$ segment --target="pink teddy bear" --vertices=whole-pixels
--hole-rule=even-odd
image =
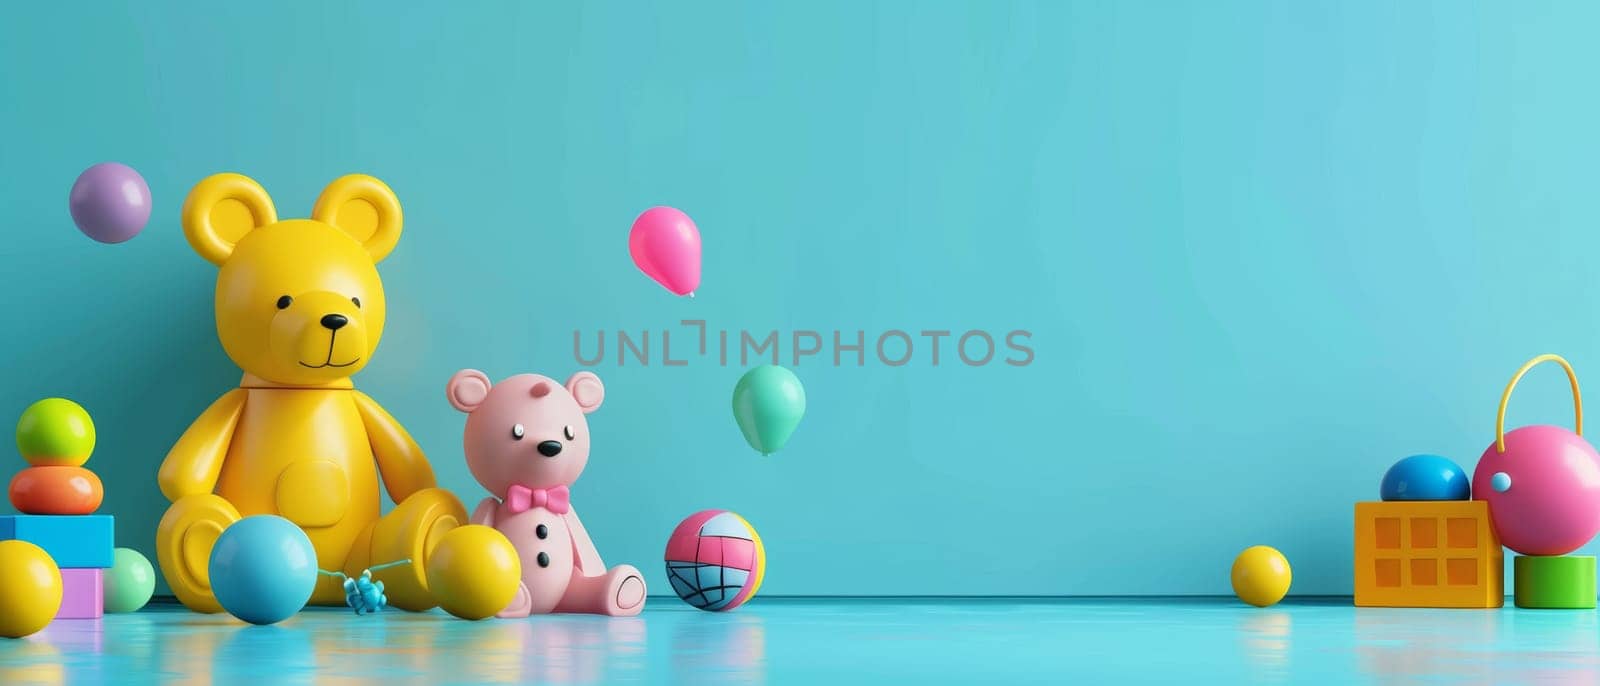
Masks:
[[[493,385],[483,372],[467,368],[454,374],[446,388],[450,404],[468,415],[464,435],[464,454],[471,473],[494,497],[484,498],[471,517],[471,523],[491,526],[504,533],[518,551],[523,574],[516,596],[499,617],[519,617],[548,613],[589,613],[622,616],[637,615],[643,608],[647,590],[640,572],[629,564],[607,569],[569,500],[569,487],[583,471],[591,448],[585,415],[601,406],[605,389],[596,374],[578,371],[564,385],[538,374],[520,374]]]

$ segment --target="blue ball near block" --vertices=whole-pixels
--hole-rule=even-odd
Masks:
[[[1435,455],[1414,455],[1399,461],[1386,472],[1380,486],[1380,496],[1383,501],[1454,501],[1470,499],[1470,487],[1468,477],[1462,468],[1447,458]]]

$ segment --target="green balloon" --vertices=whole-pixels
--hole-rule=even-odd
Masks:
[[[804,388],[793,372],[780,366],[767,365],[753,368],[744,374],[735,387],[732,399],[733,414],[746,440],[751,447],[765,455],[775,453],[784,446],[797,427],[804,414],[806,402]]]
[[[155,575],[153,567],[146,557],[134,550],[126,548],[115,548],[113,566],[105,572],[103,579],[103,607],[105,612],[112,613],[135,612],[145,606],[153,595],[155,584]]]

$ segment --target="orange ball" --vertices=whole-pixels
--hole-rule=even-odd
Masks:
[[[9,493],[11,503],[20,513],[42,515],[84,515],[94,513],[103,501],[103,488],[101,480],[90,470],[75,466],[35,466],[20,471],[11,481]]]

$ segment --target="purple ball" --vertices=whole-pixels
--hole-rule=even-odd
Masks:
[[[70,212],[77,227],[90,238],[103,243],[119,243],[129,240],[143,230],[151,216],[152,202],[149,187],[140,174],[128,166],[113,161],[94,165],[79,175],[71,190],[69,201]]]

